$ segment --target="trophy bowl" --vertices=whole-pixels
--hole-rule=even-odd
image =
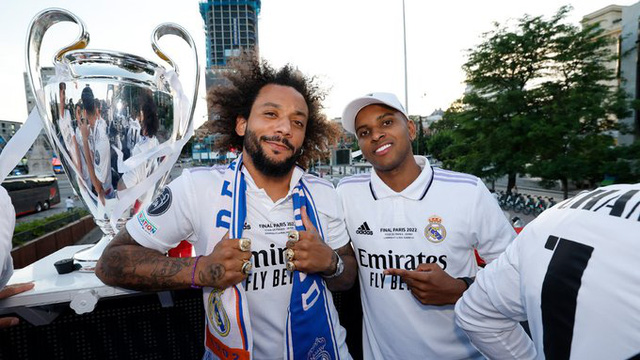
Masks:
[[[193,133],[193,116],[199,80],[199,69],[196,48],[190,35],[179,25],[168,23],[161,24],[152,31],[151,44],[156,54],[171,66],[169,70],[142,57],[121,52],[85,49],[89,42],[89,35],[83,22],[68,10],[53,8],[44,10],[35,16],[28,30],[26,59],[29,78],[46,135],[60,159],[74,191],[88,208],[104,235],[97,245],[74,254],[74,260],[81,265],[80,271],[92,271],[104,248],[126,221],[151,202],[167,180],[169,173],[183,146]],[[192,100],[188,101],[180,84],[177,65],[158,47],[157,40],[166,35],[176,35],[186,41],[193,51],[196,70],[195,86]],[[75,42],[58,51],[53,58],[54,75],[44,84],[40,59],[40,48],[45,31],[58,22],[72,22],[78,25],[79,33]]]

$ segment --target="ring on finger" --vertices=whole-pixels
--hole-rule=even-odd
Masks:
[[[285,257],[287,261],[290,261],[294,259],[295,253],[293,249],[287,248],[284,252]]]
[[[294,272],[296,269],[295,263],[292,261],[288,261],[286,264],[286,269],[289,271]]]
[[[241,273],[244,275],[248,275],[249,273],[252,269],[252,264],[251,262],[247,260],[243,260],[243,264],[241,269]]]
[[[295,242],[297,242],[299,239],[299,232],[296,230],[292,230],[288,232],[288,241]]]
[[[248,238],[240,238],[239,241],[239,247],[241,251],[245,252],[250,250],[251,246],[251,240]]]

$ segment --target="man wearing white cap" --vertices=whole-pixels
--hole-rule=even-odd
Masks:
[[[418,358],[449,359],[483,358],[454,321],[454,304],[473,281],[478,268],[474,256],[475,248],[487,262],[494,260],[515,237],[515,233],[485,185],[475,176],[432,167],[424,156],[413,156],[411,142],[416,137],[416,126],[409,118],[395,95],[387,93],[372,93],[352,101],[345,108],[342,119],[343,127],[356,136],[363,155],[373,166],[374,172],[344,178],[337,187],[345,213],[347,228],[353,244],[359,268],[359,276],[364,318],[363,349],[365,359]]]

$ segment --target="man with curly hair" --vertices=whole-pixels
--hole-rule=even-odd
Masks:
[[[227,167],[186,169],[152,204],[128,222],[125,228],[114,238],[98,263],[96,273],[105,283],[140,290],[156,290],[202,288],[206,315],[205,342],[205,358],[270,359],[350,359],[343,330],[329,290],[343,290],[352,286],[356,275],[356,261],[346,230],[342,210],[333,186],[327,181],[305,173],[301,167],[325,154],[337,135],[337,130],[320,112],[323,95],[311,79],[304,76],[289,65],[277,70],[249,55],[236,62],[234,69],[225,73],[226,84],[209,89],[208,104],[214,119],[207,124],[218,135],[217,150],[225,152],[232,148],[241,149],[241,155]],[[184,239],[190,240],[198,257],[193,258],[169,258],[162,255]]]

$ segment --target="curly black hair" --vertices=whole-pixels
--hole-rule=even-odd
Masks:
[[[289,64],[277,70],[271,67],[265,60],[261,60],[251,53],[247,53],[232,62],[231,68],[224,73],[224,79],[221,85],[213,86],[208,90],[207,99],[209,112],[213,116],[206,124],[209,130],[220,135],[214,146],[219,151],[227,151],[232,148],[243,149],[243,137],[238,135],[235,130],[237,117],[241,116],[248,120],[254,102],[260,90],[266,85],[272,84],[292,87],[304,97],[309,113],[304,142],[302,146],[303,151],[297,161],[299,165],[306,167],[312,162],[327,156],[331,145],[336,143],[340,132],[336,125],[328,121],[325,115],[321,112],[322,108],[321,102],[326,95],[316,84],[316,79],[307,77]]]
[[[144,124],[143,124],[146,136],[151,137],[156,136],[159,126],[159,119],[158,119],[156,106],[151,93],[144,91],[140,95],[139,100],[140,108],[143,113],[144,117]]]

